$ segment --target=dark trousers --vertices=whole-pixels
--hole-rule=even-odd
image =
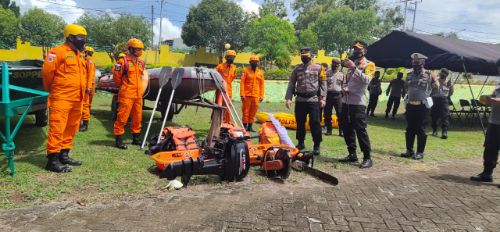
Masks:
[[[374,112],[378,103],[379,96],[378,94],[374,95],[371,94],[369,98],[369,102],[366,114],[367,114],[367,115],[371,113],[372,114],[374,114]]]
[[[450,123],[449,102],[447,97],[433,97],[433,106],[431,109],[431,114],[432,122],[431,124],[433,131],[436,131],[438,127],[438,121],[441,121],[441,126],[443,131],[447,131]]]
[[[311,129],[311,134],[313,138],[314,143],[319,145],[322,140],[322,132],[320,118],[320,106],[319,102],[296,102],[295,107],[295,116],[297,124],[296,139],[300,142],[304,141],[306,133],[305,124],[309,114],[309,125]]]
[[[387,116],[391,111],[391,107],[392,109],[392,116],[395,116],[397,113],[400,103],[401,97],[391,96],[389,96],[387,104],[387,108],[385,112],[386,112]]]
[[[339,124],[339,130],[341,130],[340,115],[342,103],[341,102],[341,97],[340,93],[328,93],[324,110],[324,114],[325,126],[327,128],[327,132],[332,130],[332,112],[334,108]]]
[[[425,149],[427,137],[425,130],[427,122],[427,118],[429,113],[429,111],[424,104],[416,105],[406,104],[406,114],[407,126],[406,131],[407,135],[406,139],[407,139],[407,149],[413,151],[413,141],[408,141],[408,139],[414,140],[415,136],[417,137],[417,153],[423,153]]]
[[[487,129],[484,145],[484,151],[483,155],[484,165],[484,170],[485,174],[490,175],[492,174],[494,168],[496,167],[498,159],[500,147],[500,125],[492,124],[490,123]]]
[[[348,149],[349,154],[355,154],[357,149],[356,142],[356,136],[360,147],[364,155],[364,159],[369,159],[370,157],[371,147],[369,137],[366,128],[367,128],[366,117],[366,107],[361,105],[352,105],[342,104],[341,116],[340,118],[344,135],[344,139]]]

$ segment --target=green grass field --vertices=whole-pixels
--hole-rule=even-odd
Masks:
[[[77,134],[71,156],[84,162],[83,166],[74,168],[72,173],[64,174],[51,173],[44,170],[46,159],[45,149],[47,128],[37,128],[33,126],[34,118],[29,116],[15,141],[17,146],[15,161],[18,173],[15,177],[9,176],[5,156],[0,156],[0,208],[12,208],[43,203],[50,201],[70,200],[82,203],[112,198],[119,198],[135,195],[146,194],[164,190],[166,182],[150,172],[155,163],[143,152],[132,146],[126,151],[113,148],[114,139],[112,133],[113,124],[109,110],[111,95],[99,92],[95,96],[93,109],[95,113],[90,123],[90,128],[88,132]],[[393,162],[402,166],[416,161],[401,158],[397,156],[405,148],[403,134],[405,123],[401,115],[395,120],[384,120],[379,113],[386,109],[384,103],[378,106],[379,117],[369,119],[369,129],[376,169],[379,163]],[[483,136],[478,127],[464,127],[452,125],[448,140],[444,141],[440,139],[430,137],[424,163],[428,163],[436,160],[481,157]],[[324,137],[322,145],[322,154],[316,163],[318,168],[330,172],[344,168],[334,159],[342,157],[347,153],[343,140],[339,136]],[[201,138],[207,134],[210,122],[210,110],[190,106],[174,118],[174,125],[188,125],[195,129]],[[268,112],[288,112],[282,103],[263,103],[260,110]],[[157,112],[153,131],[158,133],[160,117]],[[144,114],[144,131],[151,112],[147,110]],[[267,91],[267,96],[278,95],[282,96],[282,92]],[[254,178],[255,184],[268,180],[264,178]],[[307,146],[311,147],[312,143],[308,134]],[[288,131],[294,141],[295,131]],[[130,135],[126,134],[127,143],[130,143]]]

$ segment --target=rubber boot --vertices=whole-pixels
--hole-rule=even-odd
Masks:
[[[313,155],[319,156],[320,154],[320,143],[314,143],[313,151]]]
[[[249,123],[248,126],[248,130],[246,131],[254,132],[255,132],[255,131],[252,126],[254,125],[251,123]]]
[[[117,147],[117,148],[125,150],[128,149],[127,144],[126,146],[123,142],[123,137],[121,135],[117,135],[116,137],[115,135],[115,147]]]
[[[296,148],[300,151],[300,150],[304,150],[305,148],[305,146],[304,141],[299,141],[297,145],[296,144]]]
[[[415,135],[407,132],[405,133],[406,143],[406,152],[401,154],[401,157],[409,158],[414,156],[413,146],[414,148]]]
[[[59,157],[59,161],[63,164],[74,166],[81,166],[82,164],[82,162],[77,160],[72,159],[69,155],[70,150],[68,149],[62,149],[60,154]]]
[[[84,132],[88,130],[88,125],[89,121],[87,120],[83,120],[80,126],[79,130],[80,132]]]
[[[132,144],[135,145],[141,145],[140,137],[140,133],[133,133],[132,136]]]
[[[423,134],[425,135],[419,135],[417,139],[417,152],[414,156],[413,158],[416,160],[419,160],[424,158],[424,153],[426,145],[427,137],[427,135]]]
[[[447,129],[442,129],[442,134],[441,139],[447,139],[448,138]]]
[[[475,176],[470,177],[471,182],[472,181],[483,182],[493,182],[493,178],[492,175],[493,171],[496,166],[497,165],[493,165],[484,163],[484,167],[483,172]]]
[[[62,164],[59,159],[60,153],[52,153],[47,155],[48,161],[46,166],[46,170],[59,173],[64,173],[69,172],[71,171],[71,167],[67,165]]]

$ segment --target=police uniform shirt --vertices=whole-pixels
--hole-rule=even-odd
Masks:
[[[312,62],[306,66],[307,65],[302,64],[298,65],[292,73],[288,86],[285,99],[287,100],[291,100],[294,93],[297,94],[296,101],[299,102],[319,102],[319,97],[317,96],[322,96],[326,100],[327,89],[326,76],[324,69],[321,65]]]
[[[500,125],[500,106],[493,106],[492,109],[489,122],[492,124],[499,125]],[[500,83],[498,83],[495,90],[492,95],[493,98],[500,98]]]
[[[422,101],[429,97],[432,91],[432,79],[430,71],[426,70],[422,70],[422,72],[418,75],[412,72],[407,77],[406,83],[408,87],[408,100],[411,101]]]
[[[375,70],[375,66],[373,62],[370,61],[365,58],[355,61],[356,68],[349,70],[346,76],[344,85],[348,85],[347,86],[349,92],[348,95],[342,98],[342,102],[346,104],[353,105],[366,105],[367,100],[365,93],[370,82],[371,76]]]
[[[434,97],[448,97],[450,94],[451,88],[451,84],[452,86],[451,80],[445,79],[439,79],[439,86],[433,86],[431,96]]]
[[[344,75],[343,72],[337,71],[334,72],[333,70],[329,69],[326,74],[327,76],[327,91],[330,93],[340,93],[343,79],[344,79]]]
[[[404,93],[405,81],[401,79],[395,79],[390,82],[391,86],[390,95],[388,96],[395,97],[401,97],[403,94]]]
[[[382,92],[381,85],[381,80],[379,79],[373,79],[370,81],[369,88],[370,95],[378,95]]]

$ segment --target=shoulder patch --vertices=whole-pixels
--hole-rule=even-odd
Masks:
[[[121,69],[121,64],[117,63],[116,65],[115,63],[115,71],[120,71]]]
[[[57,56],[55,53],[51,52],[48,54],[47,62],[53,62]]]

